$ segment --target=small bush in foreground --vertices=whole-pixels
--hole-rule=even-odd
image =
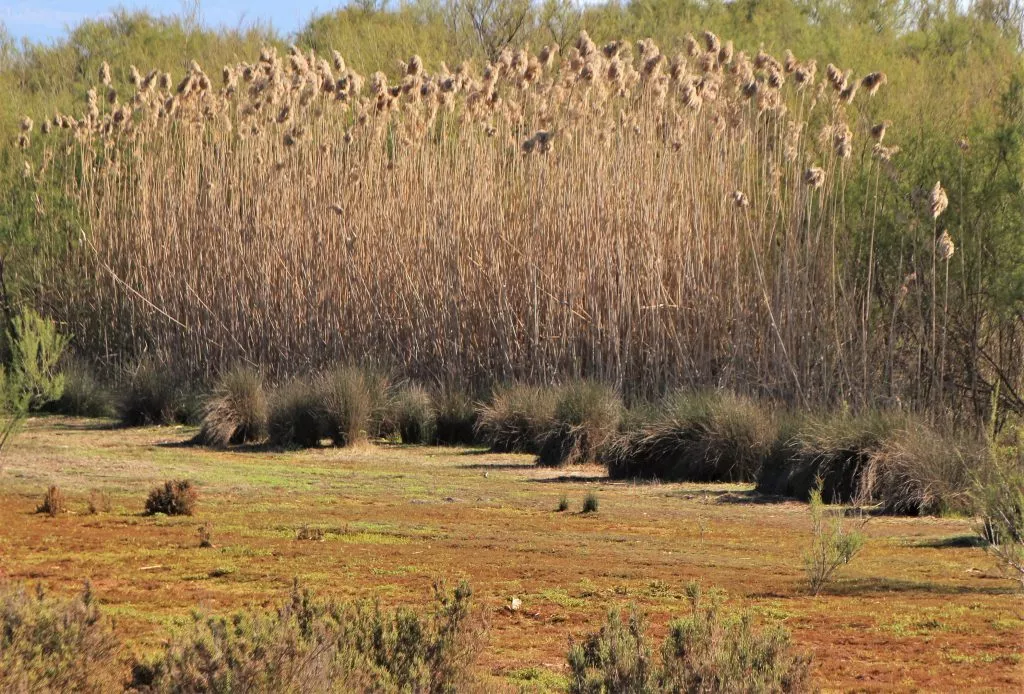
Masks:
[[[480,408],[477,426],[480,437],[489,444],[492,451],[500,453],[538,453],[540,435],[549,429],[554,418],[557,399],[557,389],[518,384],[495,391],[490,402]]]
[[[36,512],[40,514],[45,514],[54,517],[67,511],[67,504],[66,499],[62,491],[56,486],[50,486],[45,494],[41,503],[37,508]]]
[[[403,443],[410,444],[420,444],[427,443],[432,439],[435,423],[435,417],[433,401],[429,392],[421,386],[413,384],[401,389],[393,399],[390,409],[390,418]]]
[[[599,507],[599,500],[595,492],[589,492],[585,497],[582,506],[582,513],[594,513],[598,511]]]
[[[559,500],[557,508],[557,512],[563,512],[567,511],[570,507],[569,499],[566,495],[562,495]]]
[[[434,397],[434,407],[436,414],[433,444],[442,446],[471,445],[478,442],[477,435],[477,410],[472,398],[464,392],[454,389],[446,388]]]
[[[832,581],[837,570],[850,562],[863,546],[863,536],[860,532],[846,528],[841,518],[835,516],[830,523],[826,518],[826,511],[819,488],[811,492],[810,509],[812,524],[811,546],[804,556],[804,563],[811,593],[816,596]]]
[[[120,647],[112,632],[110,621],[100,613],[87,583],[82,595],[70,600],[47,598],[39,591],[33,596],[20,587],[6,587],[0,595],[0,692],[74,692],[102,694],[121,689],[122,672],[117,664]]]
[[[978,532],[987,543],[988,550],[997,560],[1009,578],[1017,579],[1024,590],[1024,447],[1012,453],[1001,452],[993,466],[981,477],[975,491],[976,503],[983,522]]]
[[[321,420],[322,402],[319,392],[305,379],[295,379],[278,388],[271,399],[268,420],[268,436],[271,444],[282,447],[297,446],[309,448],[317,446],[323,437]]]
[[[109,513],[112,508],[111,500],[109,494],[101,490],[95,490],[90,493],[87,505],[87,511],[91,516],[99,513]]]
[[[150,493],[146,501],[145,510],[147,514],[162,513],[171,516],[180,515],[189,516],[193,515],[198,497],[198,493],[192,482],[188,480],[178,480],[176,481],[166,481],[163,486],[154,488]]]
[[[66,378],[58,369],[58,365],[69,342],[68,338],[60,334],[54,321],[43,317],[31,308],[24,308],[11,318],[7,339],[7,348],[9,352],[9,370],[5,370],[5,385],[8,390],[7,399],[20,400],[27,410],[37,410],[61,397],[65,386]]]
[[[388,691],[451,692],[464,691],[473,684],[470,671],[482,645],[482,629],[476,624],[470,609],[471,589],[464,583],[450,593],[436,586],[434,611],[426,618],[404,608],[389,613],[376,604],[360,603],[349,605],[320,600],[296,586],[290,601],[274,612],[246,611],[227,618],[195,616],[188,630],[175,636],[155,660],[134,665],[132,688],[142,692],[247,691],[274,692],[335,691]]]
[[[755,631],[749,615],[735,617],[724,615],[718,594],[705,595],[695,582],[686,587],[692,614],[670,623],[668,635],[660,648],[660,660],[656,661],[648,641],[645,618],[633,608],[625,622],[617,610],[612,611],[600,632],[591,635],[581,644],[572,644],[569,653],[569,692],[576,694],[595,694],[601,692],[801,692],[810,690],[810,657],[794,653],[788,632],[781,627]]]
[[[614,390],[602,384],[586,381],[578,381],[560,388],[550,426],[539,438],[538,464],[546,466],[555,466],[596,462],[598,454],[617,432],[622,413],[622,402]]]
[[[268,422],[268,406],[262,379],[257,371],[248,367],[240,366],[232,369],[223,376],[215,391],[204,406],[201,427],[198,438],[204,444],[220,447],[258,441],[266,438]]]
[[[180,393],[172,373],[152,359],[148,359],[139,363],[131,375],[129,381],[118,405],[118,416],[124,426],[141,426],[171,424],[177,420],[181,403]]]
[[[72,358],[61,370],[64,377],[64,387],[61,396],[46,407],[48,411],[69,416],[99,418],[112,417],[115,412],[112,395],[97,378],[94,372],[86,362]]]
[[[387,406],[388,380],[386,376],[375,371],[349,366],[341,366],[322,375],[317,383],[322,405],[323,431],[336,446],[350,446],[365,442],[370,438],[378,436],[381,422]]]
[[[723,392],[693,393],[679,391],[666,398],[661,411],[650,421],[617,437],[603,457],[613,478],[653,478],[688,481],[751,481],[755,479],[777,433],[773,419],[763,407],[751,399]]]

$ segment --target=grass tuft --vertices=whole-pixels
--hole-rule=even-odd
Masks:
[[[271,399],[268,417],[268,433],[270,444],[281,447],[316,447],[321,442],[323,430],[321,417],[322,403],[319,391],[306,379],[296,378],[284,384],[275,391]]]
[[[622,414],[622,403],[616,392],[611,388],[599,383],[587,381],[576,381],[559,389],[552,419],[548,429],[539,436],[538,465],[555,466],[596,462],[600,451],[617,432]]]
[[[490,402],[480,407],[477,427],[481,439],[488,444],[494,453],[538,453],[540,436],[551,427],[557,403],[557,389],[516,384],[495,391]]]
[[[193,515],[198,497],[198,491],[190,480],[177,480],[175,481],[166,481],[163,486],[155,487],[150,493],[145,504],[145,514],[150,515],[160,513],[172,516],[189,516]]]
[[[198,439],[205,444],[218,447],[224,447],[263,440],[267,436],[268,420],[268,406],[262,379],[258,372],[248,367],[236,366],[223,376],[215,391],[206,403]]]

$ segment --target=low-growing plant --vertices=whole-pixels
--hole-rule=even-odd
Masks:
[[[199,540],[199,548],[213,548],[212,536],[213,528],[212,524],[208,521],[197,528],[197,533]]]
[[[594,492],[588,492],[584,498],[582,506],[582,513],[594,513],[598,511],[599,507],[599,500],[597,494]]]
[[[296,531],[296,540],[301,541],[315,541],[320,542],[325,539],[325,533],[323,529],[318,527],[314,527],[304,524]]]
[[[429,392],[421,386],[416,384],[411,384],[399,390],[392,400],[389,417],[403,444],[421,444],[430,442],[433,437],[436,417],[432,398]]]
[[[63,391],[60,397],[48,404],[45,408],[48,411],[69,416],[97,418],[113,417],[116,409],[110,391],[101,383],[88,363],[80,359],[72,358],[66,360],[61,369],[64,379]]]
[[[859,530],[846,528],[841,517],[835,516],[831,520],[826,517],[827,510],[823,501],[820,486],[812,490],[809,505],[812,524],[811,531],[811,544],[804,556],[804,564],[811,594],[816,596],[828,585],[832,582],[838,569],[850,563],[863,546],[864,536]]]
[[[322,405],[323,432],[337,446],[349,446],[359,444],[377,436],[388,405],[388,380],[385,375],[374,370],[350,366],[341,366],[321,375],[317,385]]]
[[[166,481],[163,485],[152,489],[145,503],[145,514],[153,514],[160,513],[172,516],[180,515],[189,516],[193,515],[198,497],[198,492],[194,484],[189,480],[177,480],[173,481]]]
[[[296,446],[308,448],[317,446],[323,437],[322,412],[322,400],[319,392],[307,379],[297,378],[287,382],[275,391],[270,401],[270,410],[268,416],[268,432],[269,440],[272,445],[284,447]]]
[[[564,512],[570,509],[570,503],[568,497],[563,494],[560,498],[558,503],[557,510],[559,512]]]
[[[508,387],[497,389],[493,394],[490,402],[480,406],[477,427],[480,438],[489,445],[493,452],[504,453],[538,453],[541,434],[550,429],[555,413],[558,391],[552,388],[516,384]]]
[[[589,636],[581,643],[572,643],[569,652],[569,692],[573,694],[594,694],[602,692],[801,692],[810,690],[810,656],[794,652],[788,631],[780,627],[756,631],[750,615],[729,616],[722,608],[720,593],[703,593],[698,584],[692,582],[686,587],[691,609],[689,616],[672,621],[657,660],[649,642],[645,617],[633,606],[625,620],[618,610],[612,610],[600,631]]]
[[[27,306],[11,318],[7,339],[9,353],[9,368],[6,374],[6,385],[15,392],[8,393],[8,398],[22,399],[29,410],[36,410],[61,397],[65,386],[65,375],[57,368],[69,341],[68,337],[60,333],[55,322],[42,316]]]
[[[268,425],[268,406],[262,379],[258,372],[250,367],[236,366],[224,374],[214,392],[204,406],[201,427],[198,437],[200,441],[208,445],[223,447],[262,440],[266,437]]]
[[[974,494],[981,521],[978,532],[986,543],[987,549],[998,562],[1007,576],[1019,582],[1024,591],[1024,447],[1016,450],[997,450],[995,459],[991,467],[980,474]]]
[[[94,515],[100,513],[110,513],[112,506],[109,494],[101,490],[93,490],[90,494],[87,503],[87,510],[90,515]]]
[[[758,403],[749,398],[723,392],[697,392],[678,391],[665,399],[659,412],[645,423],[618,436],[602,456],[612,478],[652,478],[688,481],[751,481],[755,479],[777,433],[777,428],[771,415]]]
[[[290,601],[271,613],[252,610],[226,618],[195,615],[188,629],[175,635],[156,659],[135,663],[131,687],[141,692],[226,691],[295,692],[318,691],[383,691],[458,692],[474,685],[471,667],[479,654],[483,631],[471,612],[471,590],[464,582],[451,593],[436,585],[433,613],[425,617],[403,608],[390,613],[371,603],[344,604],[318,599],[306,590],[294,589]]]
[[[471,396],[464,392],[454,388],[444,387],[434,397],[434,408],[436,415],[433,441],[434,445],[447,446],[470,445],[477,443],[477,408]]]
[[[110,620],[101,614],[87,583],[82,593],[74,599],[49,598],[40,589],[32,596],[23,587],[7,586],[0,593],[0,692],[79,692],[87,694],[102,694],[120,690],[124,674],[118,664],[120,645],[114,636]]]
[[[154,358],[147,358],[138,363],[130,374],[118,406],[118,416],[124,426],[139,426],[171,424],[177,421],[182,400],[180,389],[172,372],[161,365]]]
[[[540,465],[555,466],[596,462],[601,450],[617,432],[622,412],[622,403],[617,393],[610,387],[592,381],[576,381],[559,389],[553,416],[548,429],[539,436],[539,449],[537,461]]]
[[[64,493],[56,486],[52,484],[44,495],[42,502],[41,502],[35,511],[40,514],[46,514],[52,517],[67,512],[67,503]]]

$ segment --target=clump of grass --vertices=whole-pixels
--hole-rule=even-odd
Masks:
[[[758,403],[748,398],[719,391],[696,393],[679,391],[666,398],[659,413],[646,423],[617,437],[603,457],[612,478],[652,478],[689,481],[754,481],[776,435],[777,429],[773,417]]]
[[[163,486],[159,486],[151,490],[145,504],[145,512],[150,515],[160,513],[172,516],[180,515],[189,516],[193,515],[198,497],[198,491],[190,480],[177,480],[175,481],[166,481]]]
[[[570,509],[570,504],[569,500],[567,496],[563,494],[560,498],[558,504],[556,511],[560,512],[564,512]]]
[[[322,406],[323,432],[337,446],[350,446],[363,443],[379,435],[381,423],[387,408],[388,380],[385,375],[376,371],[352,366],[340,366],[324,374],[319,378],[317,386]]]
[[[296,531],[296,541],[313,541],[322,542],[325,538],[325,533],[323,529],[318,527],[313,527],[305,524]]]
[[[418,444],[427,443],[432,440],[435,424],[435,415],[433,401],[429,392],[421,386],[413,384],[400,389],[393,398],[390,410],[390,419],[402,442],[408,444]]]
[[[286,383],[277,389],[271,398],[268,419],[268,434],[270,443],[275,446],[286,447],[296,446],[308,448],[317,446],[323,437],[322,410],[323,412],[321,393],[306,379],[297,378]]]
[[[600,451],[617,432],[622,413],[622,403],[617,393],[611,388],[599,383],[587,381],[577,381],[560,388],[549,428],[540,435],[537,463],[546,466],[557,466],[569,464],[582,464],[595,462]]]
[[[145,359],[139,363],[131,373],[118,405],[118,416],[124,426],[141,426],[169,424],[175,422],[178,417],[181,400],[181,394],[171,370],[151,359]]]
[[[45,494],[35,513],[46,514],[53,517],[67,512],[67,502],[64,494],[56,485],[51,485]]]
[[[455,388],[444,387],[434,396],[434,409],[436,414],[433,444],[443,446],[473,445],[478,442],[477,433],[477,421],[478,413],[472,397],[468,394]]]
[[[1019,447],[1015,450],[997,450],[992,465],[980,474],[974,492],[976,507],[982,521],[978,531],[987,544],[988,552],[994,556],[1008,577],[1019,582],[1021,589],[1024,590],[1024,447]]]
[[[48,598],[40,590],[32,596],[22,587],[5,587],[0,593],[0,656],[0,692],[80,692],[86,694],[102,694],[121,690],[124,674],[119,666],[120,645],[114,636],[110,620],[101,614],[90,587],[87,583],[82,593],[74,599]]]
[[[258,372],[249,367],[237,366],[225,373],[214,392],[206,402],[198,439],[208,445],[223,447],[262,440],[267,436],[268,420],[268,405],[262,379]]]
[[[590,635],[581,643],[572,643],[568,655],[570,693],[617,692],[801,692],[810,691],[810,656],[795,652],[788,632],[782,627],[756,630],[749,614],[733,616],[724,611],[720,594],[703,592],[698,584],[692,582],[686,587],[691,609],[690,616],[673,620],[656,658],[648,636],[646,618],[633,606],[625,620],[619,610],[613,609],[599,632]]]
[[[46,407],[48,411],[69,416],[97,418],[104,418],[114,416],[116,410],[111,393],[97,378],[93,369],[84,360],[72,358],[67,360],[61,370],[64,377],[64,385],[62,395]]]
[[[804,556],[804,564],[810,591],[815,596],[833,581],[835,574],[839,568],[850,563],[863,546],[864,538],[859,531],[845,527],[841,517],[826,518],[827,513],[819,486],[811,491],[810,501],[810,511],[812,523],[811,546]]]
[[[101,490],[93,490],[90,494],[87,504],[87,510],[90,515],[95,515],[99,513],[110,513],[112,506],[109,494]]]
[[[597,494],[594,492],[588,492],[584,498],[582,506],[582,513],[586,514],[589,513],[596,513],[599,508],[599,500]]]
[[[199,540],[199,548],[213,548],[212,536],[213,528],[212,524],[208,521],[198,528],[197,533]]]
[[[484,631],[471,610],[471,591],[464,582],[451,593],[436,585],[433,611],[424,617],[406,608],[391,612],[369,603],[344,604],[320,599],[296,586],[289,601],[269,612],[254,610],[237,613],[229,618],[195,615],[189,627],[174,635],[155,659],[135,663],[131,687],[148,692],[197,691],[372,691],[452,692],[476,689],[472,667],[479,654]]]
[[[557,403],[557,390],[552,388],[516,384],[495,391],[490,402],[480,407],[477,427],[481,439],[490,445],[492,451],[500,453],[538,453],[540,436],[551,427]]]

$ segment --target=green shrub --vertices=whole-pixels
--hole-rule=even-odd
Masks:
[[[477,435],[477,409],[471,396],[464,392],[450,388],[444,388],[434,396],[434,407],[436,415],[433,444],[443,446],[472,445],[479,442]]]
[[[20,587],[7,587],[0,594],[0,692],[67,692],[104,694],[122,689],[123,672],[118,665],[120,647],[112,632],[110,621],[99,612],[88,583],[78,598],[67,600],[44,597],[40,589],[34,597]]]
[[[410,385],[399,390],[392,400],[389,417],[402,442],[408,444],[418,444],[427,443],[432,440],[435,424],[435,415],[433,401],[429,392],[420,385]]]
[[[68,338],[60,334],[54,321],[44,318],[30,308],[24,308],[12,318],[7,337],[10,363],[5,371],[6,398],[9,409],[37,410],[61,397],[65,384],[65,376],[57,369],[68,343]]]
[[[862,547],[864,539],[860,532],[845,527],[841,517],[833,517],[830,522],[826,517],[827,511],[823,502],[820,487],[812,490],[809,502],[812,525],[811,546],[804,556],[804,564],[811,593],[816,596],[832,581],[837,570],[844,565],[849,564]]]
[[[465,583],[450,593],[436,586],[434,612],[426,618],[404,608],[388,613],[375,604],[361,603],[350,605],[320,600],[296,587],[289,602],[272,612],[250,610],[227,618],[195,616],[188,630],[175,635],[157,659],[134,664],[132,687],[145,693],[250,691],[269,692],[342,691],[458,692],[473,687],[471,668],[479,653],[482,633],[470,610],[471,591]]]
[[[375,371],[351,366],[341,366],[322,375],[318,381],[322,410],[323,432],[337,446],[350,446],[365,442],[370,438],[377,438],[388,404],[388,380],[386,376]]]
[[[595,492],[588,492],[585,497],[582,506],[582,513],[596,513],[599,508],[599,500]]]
[[[993,464],[980,475],[974,492],[977,509],[982,521],[978,532],[986,542],[988,550],[997,560],[1007,576],[1018,581],[1024,591],[1024,447],[1018,446],[1016,450],[998,450]]]
[[[656,661],[647,636],[647,626],[643,615],[632,607],[625,623],[617,610],[612,610],[604,626],[581,643],[571,644],[569,652],[569,692],[576,694],[596,694],[602,692],[801,692],[810,690],[810,656],[794,653],[789,634],[781,627],[755,631],[750,615],[730,616],[724,614],[719,594],[703,594],[698,584],[692,582],[686,587],[692,614],[670,622],[669,632],[660,649],[660,658]]]
[[[61,369],[64,379],[64,387],[61,396],[44,408],[48,411],[69,416],[81,417],[104,418],[113,416],[116,410],[111,393],[99,380],[87,362],[79,359],[69,359]]]
[[[268,407],[262,379],[257,371],[248,367],[240,366],[232,369],[223,376],[215,391],[206,403],[198,439],[208,445],[222,447],[263,440],[267,436],[268,420]]]
[[[162,513],[170,516],[181,515],[189,516],[193,515],[198,497],[198,493],[192,482],[188,480],[178,480],[176,481],[166,481],[163,486],[154,488],[150,493],[145,504],[145,510],[146,514]]]
[[[567,496],[563,494],[560,498],[558,503],[557,510],[559,512],[564,512],[570,509],[570,505],[569,500]]]
[[[271,399],[268,420],[268,432],[269,440],[272,445],[284,447],[296,446],[309,448],[317,446],[323,437],[322,410],[322,401],[320,393],[307,379],[294,379],[284,384],[275,391]]]
[[[481,439],[488,444],[493,452],[504,453],[538,453],[540,435],[552,427],[558,395],[556,389],[517,384],[495,391],[489,404],[480,407],[477,427]]]
[[[667,397],[655,419],[617,437],[602,457],[612,478],[652,478],[688,481],[754,481],[777,433],[773,418],[759,404],[748,398],[721,392],[691,393],[680,391]]]
[[[56,486],[50,486],[44,496],[42,501],[35,511],[39,514],[46,514],[52,517],[67,512],[67,504],[66,499],[62,491]]]
[[[139,426],[171,424],[178,420],[182,401],[181,392],[172,372],[153,359],[145,359],[138,364],[131,374],[118,406],[118,414],[121,421],[125,426]]]
[[[596,462],[599,453],[617,432],[622,412],[622,402],[614,390],[602,384],[586,381],[577,381],[559,389],[553,416],[548,430],[542,433],[539,438],[538,464],[549,466],[555,466]]]

